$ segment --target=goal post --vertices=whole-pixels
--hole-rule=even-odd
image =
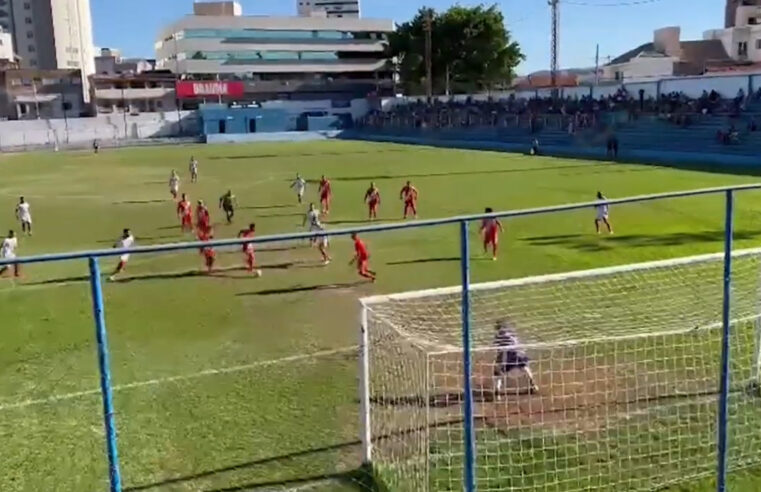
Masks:
[[[722,333],[723,257],[721,253],[471,285],[472,391],[476,444],[475,466],[478,490],[554,490],[579,491],[597,489],[645,490],[715,473]],[[461,328],[461,290],[460,286],[361,299],[362,341],[360,378],[364,458],[371,462],[380,479],[394,490],[461,490],[465,458],[463,446],[465,393]],[[757,395],[761,366],[761,248],[732,252],[732,306],[730,320],[730,359],[728,467],[737,468],[761,463],[761,405]],[[506,322],[518,342],[509,349],[526,355],[531,373],[515,370],[521,364],[505,365],[494,342],[498,323]],[[529,375],[534,377],[539,392],[532,394]]]

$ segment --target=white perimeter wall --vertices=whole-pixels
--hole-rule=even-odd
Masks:
[[[692,98],[697,98],[701,96],[704,90],[708,92],[714,90],[726,98],[734,98],[741,88],[747,96],[749,90],[758,91],[761,87],[761,73],[750,73],[752,74],[708,75],[689,77],[675,77],[649,81],[637,81],[617,83],[607,83],[603,85],[571,87],[561,89],[563,97],[576,97],[580,98],[592,94],[597,98],[615,94],[623,86],[633,98],[637,98],[640,90],[644,90],[645,96],[655,98],[660,94],[667,94],[673,92],[681,92]],[[443,96],[438,96],[434,98],[444,101],[454,100],[463,101],[469,97],[478,100],[485,100],[491,97],[495,99],[503,99],[513,95],[517,98],[549,97],[553,94],[549,88],[542,89],[494,92],[487,94]],[[397,105],[417,101],[426,101],[424,96],[404,96],[393,98],[385,98],[381,100],[381,107],[385,112]]]
[[[191,111],[160,113],[144,113],[137,115],[111,114],[88,118],[53,119],[49,120],[0,121],[0,149],[12,149],[45,145],[58,145],[90,143],[96,139],[102,142],[121,140],[134,140],[177,136],[182,135],[196,135],[200,132],[196,113]],[[177,122],[182,119],[182,126]]]

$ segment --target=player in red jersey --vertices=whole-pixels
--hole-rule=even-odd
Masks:
[[[418,190],[412,185],[410,181],[407,181],[405,186],[402,189],[400,193],[400,199],[404,200],[404,219],[408,218],[408,214],[410,214],[417,218],[417,209],[416,205],[418,197]]]
[[[177,214],[180,219],[181,223],[181,230],[186,231],[192,232],[193,228],[192,221],[192,206],[189,200],[187,199],[186,194],[183,193],[181,199],[178,203],[177,208]]]
[[[322,210],[322,214],[326,215],[329,214],[330,209],[330,205],[332,197],[332,189],[330,181],[323,175],[320,181],[318,190],[320,195],[320,199]]]
[[[356,263],[359,275],[372,281],[375,282],[376,278],[376,273],[369,269],[369,254],[365,243],[360,239],[356,233],[350,235],[354,242],[355,254],[350,263],[351,265]]]
[[[258,276],[261,276],[261,269],[256,268],[255,253],[253,243],[248,243],[243,245],[242,250],[244,254],[247,269],[250,273],[254,273]],[[251,223],[247,229],[244,229],[239,232],[238,237],[247,239],[255,237],[256,224]]]
[[[487,218],[482,221],[480,231],[483,237],[484,254],[488,254],[489,247],[491,246],[492,250],[492,259],[497,261],[497,255],[499,238],[499,234],[504,231],[502,224],[497,218]],[[487,214],[493,213],[493,208],[487,207],[484,212]]]
[[[213,273],[213,269],[216,257],[216,253],[213,247],[207,246],[201,248],[200,252],[204,259],[205,266],[209,274]],[[198,237],[199,241],[205,242],[210,241],[213,237],[213,232],[210,228],[208,229],[198,229]]]
[[[210,214],[208,209],[202,200],[198,200],[197,204],[196,213],[196,227],[199,233],[211,233],[211,225]]]
[[[381,200],[380,192],[373,181],[370,186],[366,192],[364,199],[368,206],[369,220],[377,219],[377,213]]]

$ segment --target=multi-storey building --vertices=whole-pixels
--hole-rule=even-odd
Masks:
[[[246,99],[309,97],[316,97],[316,93],[350,93],[361,98],[372,92],[392,92],[392,67],[388,54],[388,36],[394,29],[393,20],[377,19],[340,18],[322,16],[300,17],[276,17],[229,15],[204,15],[211,9],[208,5],[196,4],[195,15],[186,16],[163,29],[156,44],[157,69],[170,69],[184,79],[226,81],[233,80],[245,83]]]

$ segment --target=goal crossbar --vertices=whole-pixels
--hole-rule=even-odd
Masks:
[[[545,283],[558,282],[566,280],[588,278],[637,271],[641,271],[722,260],[724,256],[723,252],[698,255],[613,266],[540,275],[504,280],[471,284],[469,288],[470,292]],[[399,301],[462,293],[462,285],[413,291],[382,295],[370,296],[359,299],[360,304],[366,307],[391,301]],[[749,248],[733,251],[731,255],[733,259],[761,255],[761,248]]]

